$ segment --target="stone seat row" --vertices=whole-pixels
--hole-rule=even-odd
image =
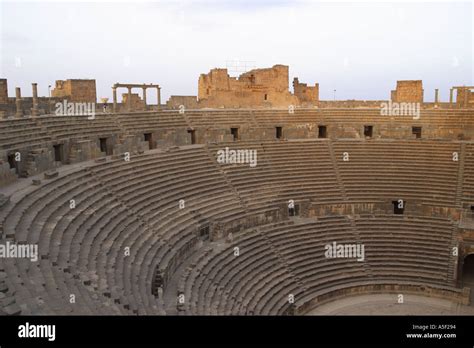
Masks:
[[[340,216],[319,219],[315,222],[296,225],[275,225],[275,229],[270,225],[250,230],[244,234],[244,238],[237,238],[228,248],[217,247],[215,252],[206,252],[205,256],[198,257],[181,282],[181,291],[191,297],[185,308],[186,314],[282,314],[289,308],[288,295],[291,294],[300,299],[341,286],[347,286],[361,281],[372,282],[404,280],[451,286],[453,280],[448,277],[446,270],[449,265],[449,249],[452,237],[452,225],[448,220],[424,218],[395,219],[397,223],[387,226],[383,234],[377,230],[371,231],[370,235],[380,234],[381,244],[365,237],[364,228],[372,225],[373,220],[356,219],[356,231],[347,218]],[[367,265],[349,259],[325,259],[324,254],[324,244],[334,241],[341,243],[355,243],[366,243]],[[392,244],[383,241],[383,235],[397,235],[401,238],[393,238]],[[378,217],[381,227],[383,221],[390,221],[390,215]],[[430,236],[431,230],[442,239],[431,238],[427,239],[422,236]],[[240,256],[235,256],[233,251],[236,246],[240,249]]]
[[[113,163],[102,164],[71,174],[70,178],[57,178],[57,188],[50,182],[19,203],[28,218],[23,220],[18,210],[12,209],[12,215],[6,219],[8,224],[19,224],[14,234],[27,242],[40,240],[41,250],[48,245],[50,253],[41,251],[48,259],[52,268],[78,277],[83,281],[82,287],[96,287],[99,302],[111,298],[110,311],[126,312],[126,307],[132,312],[146,312],[147,305],[159,312],[155,299],[151,295],[149,269],[142,264],[158,259],[163,264],[159,267],[174,269],[173,263],[180,263],[174,256],[195,238],[196,218],[188,213],[182,214],[185,220],[179,218],[178,209],[178,197],[188,198],[186,208],[198,211],[204,219],[211,220],[215,216],[224,219],[226,215],[233,217],[238,209],[238,201],[228,193],[223,180],[207,169],[213,165],[202,150],[183,157],[182,162],[177,163],[175,153],[154,155],[155,164],[148,167],[142,179],[133,181],[132,177],[140,175],[140,169],[146,169],[151,159],[150,155],[144,155],[142,168],[137,169],[134,164],[119,160]],[[108,221],[114,221],[117,214],[109,210],[119,207],[118,213],[127,212],[131,222],[120,226],[133,228],[127,232],[108,229],[107,235],[99,236],[109,224],[100,222],[103,217]],[[142,189],[143,199],[129,199],[133,190],[127,191],[128,186],[138,188],[141,180],[146,183],[146,178],[151,184]],[[132,250],[128,263],[117,257],[123,249],[127,244]],[[121,166],[121,174],[109,180],[108,173]],[[70,210],[67,198],[76,199],[77,208]],[[118,244],[111,237],[112,232],[115,238],[129,237]],[[146,194],[150,192],[152,185],[158,193],[155,197]],[[178,169],[172,181],[172,161]],[[81,289],[89,301],[92,296]],[[113,254],[120,267],[109,257]],[[181,169],[194,168],[194,173]],[[187,189],[180,194],[179,186]],[[188,158],[195,163],[189,167]],[[60,278],[56,281],[62,286],[63,282]],[[170,201],[166,203],[167,190]],[[171,213],[161,215],[166,209]],[[30,230],[28,226],[36,226],[41,228],[34,228]],[[201,160],[201,167],[194,158]],[[162,171],[168,166],[171,171]],[[207,159],[208,163],[202,163],[202,159]],[[93,247],[102,244],[104,248]],[[161,185],[153,185],[154,180]],[[87,254],[89,250],[97,254]],[[146,207],[138,204],[148,203]],[[95,280],[90,274],[98,276]],[[117,184],[114,180],[123,180]],[[200,169],[204,175],[199,175]]]

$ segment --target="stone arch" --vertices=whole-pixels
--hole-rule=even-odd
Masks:
[[[474,305],[474,252],[472,252],[465,255],[463,261],[461,270],[462,274],[461,278],[462,282],[461,283],[462,287],[467,287],[471,289],[470,297],[470,301],[471,305]]]

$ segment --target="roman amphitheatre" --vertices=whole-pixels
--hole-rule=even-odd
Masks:
[[[7,315],[98,315],[288,315],[365,314],[473,314],[474,266],[474,86],[452,86],[448,100],[440,100],[438,89],[433,100],[426,100],[421,80],[393,81],[394,90],[386,92],[387,100],[319,100],[319,84],[289,77],[289,67],[281,64],[248,71],[232,78],[226,69],[213,69],[198,76],[196,96],[172,96],[162,103],[160,81],[112,84],[110,100],[97,97],[95,80],[57,80],[50,97],[39,96],[34,82],[31,92],[18,89],[9,97],[7,85],[16,81],[0,79],[0,244],[4,246],[0,266],[0,313]],[[218,152],[223,151],[235,160],[218,161]],[[13,250],[37,251],[37,255],[21,255]],[[157,105],[146,102],[150,95],[157,96]],[[247,161],[250,153],[255,155],[253,165]]]

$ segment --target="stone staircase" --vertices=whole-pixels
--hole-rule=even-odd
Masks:
[[[350,223],[350,228],[354,236],[357,243],[362,245],[364,244],[360,237],[359,231],[356,225],[354,216],[348,216],[348,219]],[[367,261],[367,259],[365,259],[362,263],[364,270],[367,275],[368,279],[372,279],[373,277],[372,269]]]
[[[334,171],[337,181],[339,187],[341,192],[341,195],[344,201],[348,201],[348,199],[342,179],[339,171],[337,162],[333,147],[332,148],[332,144],[331,140],[326,142],[331,158],[331,160],[333,164]]]
[[[459,153],[458,164],[458,171],[455,201],[455,206],[459,208],[462,208],[463,189],[464,173],[465,161],[466,145],[465,143],[461,143],[461,148]]]
[[[205,145],[205,151],[210,161],[213,165],[221,174],[226,183],[233,193],[238,199],[242,208],[243,208],[246,214],[249,214],[249,210],[247,205],[239,193],[230,180],[225,172],[219,164],[217,164],[215,159],[212,155],[210,149],[209,151],[208,145]]]

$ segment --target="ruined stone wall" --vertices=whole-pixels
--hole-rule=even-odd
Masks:
[[[208,98],[214,95],[215,91],[219,90],[230,91],[230,85],[229,80],[231,79],[227,73],[227,69],[213,69],[207,74],[201,74],[199,78],[198,85],[198,99],[203,100]]]
[[[17,176],[14,169],[11,169],[7,160],[5,160],[3,155],[0,155],[0,187],[5,186],[17,180]]]
[[[0,79],[0,104],[7,104],[8,102],[8,92],[7,83],[7,79]]]
[[[459,107],[463,108],[474,107],[474,91],[472,91],[466,88],[466,89],[462,88],[457,90],[456,101],[456,106]]]
[[[187,109],[196,109],[199,107],[197,99],[197,96],[171,96],[169,100],[167,102],[166,107],[169,109],[178,109],[180,105],[182,105]]]
[[[285,107],[298,104],[298,99],[289,92],[288,87],[289,75],[288,70],[288,66],[280,65],[276,65],[271,68],[251,70],[241,75],[237,78],[228,76],[227,69],[212,69],[209,74],[201,74],[198,85],[199,107],[220,108],[267,107]]]
[[[407,80],[405,81],[397,81],[397,87],[394,94],[392,94],[392,102],[410,102],[423,103],[423,88],[421,80]],[[393,100],[393,95],[395,95],[395,100]]]
[[[392,101],[396,101],[397,97],[397,91],[395,90],[391,90],[390,99]]]
[[[143,100],[140,97],[138,93],[132,93],[131,96],[131,110],[145,110],[145,104]],[[129,102],[128,97],[128,93],[123,93],[122,96],[122,103],[125,107],[125,110],[128,106]]]
[[[298,101],[297,98],[289,93],[269,92],[248,91],[236,92],[231,92],[217,91],[214,96],[198,102],[199,108],[274,108],[287,107],[290,105],[298,105]]]
[[[39,114],[42,115],[51,113],[54,114],[56,109],[56,103],[63,103],[63,98],[58,98],[38,97],[38,106]],[[0,119],[11,117],[15,115],[16,111],[16,107],[15,98],[9,97],[6,104],[0,104]],[[21,100],[22,116],[31,116],[32,112],[33,104],[33,97],[22,97]]]
[[[300,83],[296,76],[293,81],[294,94],[299,100],[301,106],[309,106],[318,105],[319,101],[319,84],[317,83],[313,86],[309,86],[305,83]]]
[[[283,92],[288,92],[289,71],[289,67],[284,65],[276,65],[271,68],[259,69],[255,69],[247,72],[240,75],[238,80],[240,85],[245,88],[263,88],[268,91]]]
[[[96,103],[97,99],[96,92],[96,84],[95,80],[79,79],[73,79],[69,80],[57,80],[56,82],[55,89],[52,90],[52,97],[56,97],[66,99],[70,102],[85,102]]]
[[[359,122],[337,123],[326,120],[312,123],[275,123],[276,126],[248,127],[238,127],[240,140],[245,141],[253,141],[257,140],[261,141],[276,140],[276,134],[275,127],[278,126],[282,128],[282,139],[292,140],[303,139],[318,139],[318,125],[325,125],[327,129],[327,138],[335,140],[343,138],[352,139],[364,139],[364,126],[369,125],[373,125],[373,139],[408,139],[412,140],[416,138],[412,131],[412,126],[418,126],[422,128],[422,139],[467,140],[472,140],[471,135],[474,131],[473,127],[466,128],[461,126],[457,127],[441,127],[419,122],[411,124],[403,123],[375,123],[369,120]],[[234,141],[230,131],[230,127],[218,126],[211,128],[210,127],[194,127],[196,134],[197,143]]]

